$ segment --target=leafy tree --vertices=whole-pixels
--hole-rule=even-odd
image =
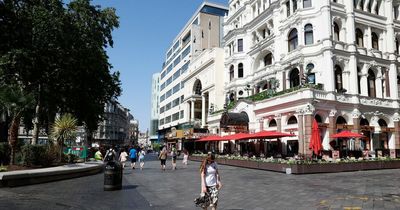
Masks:
[[[57,144],[59,149],[59,160],[61,161],[62,159],[63,147],[66,141],[71,141],[75,139],[77,134],[77,119],[73,117],[73,115],[68,113],[61,116],[62,117],[57,117],[53,125],[52,124],[51,135],[51,139],[56,141]]]
[[[35,143],[40,125],[50,125],[54,120],[55,113],[72,113],[77,117],[79,124],[85,124],[89,131],[94,131],[104,112],[104,106],[106,102],[120,95],[121,91],[119,76],[119,72],[110,73],[112,67],[109,63],[105,48],[113,45],[112,34],[113,29],[119,26],[118,18],[115,13],[115,9],[109,8],[102,9],[98,6],[91,5],[89,0],[73,0],[66,5],[60,0],[5,0],[0,2],[0,53],[0,84],[13,85],[18,88],[33,95],[35,100],[34,114],[27,115],[34,118],[33,124],[34,136],[33,143]]]
[[[7,112],[11,119],[10,127],[8,131],[8,141],[11,149],[10,162],[12,166],[15,162],[15,157],[16,149],[18,141],[18,133],[19,127],[21,120],[21,118],[25,110],[26,110],[33,106],[34,101],[32,95],[25,92],[17,87],[1,85],[0,88],[0,107],[3,111]]]

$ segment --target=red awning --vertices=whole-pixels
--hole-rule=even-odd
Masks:
[[[295,136],[294,134],[284,133],[276,131],[264,131],[266,130],[258,132],[251,134],[249,134],[246,139],[270,139],[286,137],[290,137]]]
[[[364,138],[366,137],[358,133],[354,133],[347,130],[341,132],[330,136],[330,138]]]
[[[222,139],[222,137],[217,135],[210,135],[212,136],[207,136],[203,137],[196,141],[196,142],[200,142],[213,141],[221,141]]]
[[[221,137],[224,139],[222,140],[235,140],[250,139],[248,138],[250,134],[244,133],[236,133],[238,134],[234,134]]]

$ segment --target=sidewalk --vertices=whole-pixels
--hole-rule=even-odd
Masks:
[[[41,183],[54,181],[73,178],[90,175],[96,174],[102,172],[103,168],[103,162],[99,161],[94,161],[92,162],[80,163],[74,164],[70,164],[62,166],[45,168],[28,170],[24,170],[5,172],[0,172],[0,187],[13,187]]]

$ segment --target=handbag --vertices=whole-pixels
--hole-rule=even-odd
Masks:
[[[194,199],[194,203],[196,207],[198,207],[205,208],[209,206],[211,202],[211,198],[209,194],[210,193],[205,193],[203,194],[204,193],[200,194],[200,196]]]

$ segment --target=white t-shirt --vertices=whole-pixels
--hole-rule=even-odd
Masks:
[[[206,166],[205,177],[206,186],[213,186],[217,185],[217,164],[214,162]]]
[[[128,155],[125,151],[121,153],[120,156],[120,161],[123,162],[127,161],[127,159]]]

